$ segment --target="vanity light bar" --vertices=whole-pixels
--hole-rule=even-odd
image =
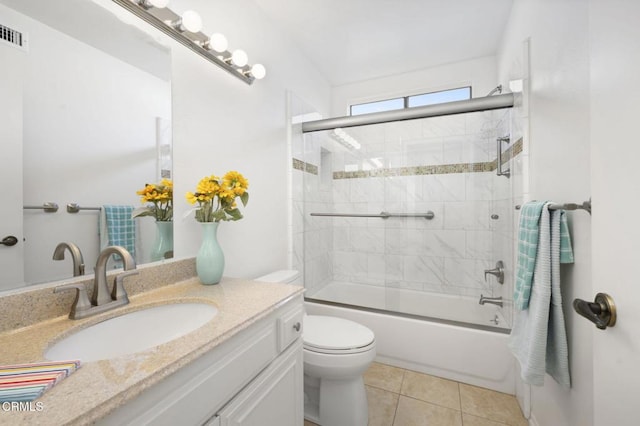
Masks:
[[[257,79],[263,78],[266,73],[265,67],[259,63],[252,66],[247,64],[247,54],[241,50],[230,51],[226,50],[226,39],[220,34],[214,34],[210,37],[201,32],[201,21],[199,15],[192,11],[187,11],[181,16],[167,8],[168,0],[112,0],[116,3],[171,37],[194,52],[250,85]]]

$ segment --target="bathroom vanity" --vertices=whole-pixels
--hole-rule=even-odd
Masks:
[[[42,411],[9,411],[0,413],[0,424],[72,424],[139,425],[143,424],[224,425],[261,425],[272,424],[298,426],[303,423],[303,367],[302,350],[303,288],[296,286],[225,278],[219,285],[205,286],[193,277],[151,289],[146,288],[150,278],[159,272],[150,267],[144,269],[126,285],[132,302],[122,308],[81,320],[71,320],[61,315],[15,329],[5,329],[0,335],[0,365],[45,361],[44,354],[48,347],[74,332],[110,318],[149,307],[172,303],[210,303],[218,309],[218,313],[203,326],[185,335],[145,351],[84,363],[81,368],[46,392],[37,401],[42,403]],[[71,300],[68,296],[54,295],[50,289],[35,290],[35,300],[50,294],[53,306],[70,306]]]

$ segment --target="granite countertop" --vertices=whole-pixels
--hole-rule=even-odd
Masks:
[[[131,296],[130,304],[106,313],[80,320],[71,320],[64,316],[49,319],[28,326],[2,332],[0,336],[0,365],[39,362],[45,361],[43,353],[51,344],[77,330],[118,315],[146,307],[179,302],[197,302],[214,304],[218,309],[218,314],[202,327],[184,336],[149,350],[112,359],[83,363],[81,368],[44,393],[30,411],[0,410],[0,424],[37,424],[41,425],[90,424],[137,396],[143,391],[202,355],[276,309],[281,303],[303,292],[303,287],[285,284],[263,283],[247,280],[224,278],[219,285],[204,286],[194,277],[179,282]]]

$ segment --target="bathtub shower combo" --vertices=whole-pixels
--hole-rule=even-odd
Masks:
[[[522,171],[517,157],[522,149],[522,133],[513,117],[514,95],[508,94],[403,110],[307,122],[294,126],[292,142],[293,180],[293,267],[303,272],[308,314],[334,315],[357,321],[375,331],[379,361],[514,394],[514,363],[505,343],[512,322],[512,275],[514,264],[514,198],[519,199],[514,189]]]

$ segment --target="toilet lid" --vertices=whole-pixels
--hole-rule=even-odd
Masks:
[[[312,315],[306,315],[304,321],[304,328],[303,337],[304,345],[311,348],[326,350],[346,350],[364,347],[370,345],[374,340],[374,333],[368,328],[362,325],[352,321],[335,317]]]

